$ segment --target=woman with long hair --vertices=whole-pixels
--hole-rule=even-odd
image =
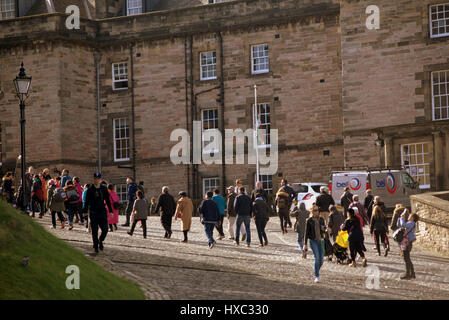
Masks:
[[[342,229],[344,231],[348,231],[349,236],[348,238],[351,258],[351,262],[350,267],[356,267],[356,261],[355,261],[357,253],[362,257],[362,263],[363,267],[367,267],[367,261],[364,254],[363,247],[364,236],[361,228],[361,224],[360,217],[356,216],[355,212],[353,208],[348,208],[348,218],[345,223]]]
[[[388,230],[387,218],[386,217],[383,209],[381,205],[379,205],[380,201],[380,197],[376,196],[374,201],[376,205],[374,207],[372,214],[370,225],[370,234],[374,236],[375,241],[376,245],[376,249],[378,252],[379,257],[381,254],[379,239],[380,238],[384,246],[385,251],[384,256],[387,257],[389,249],[387,245],[386,238],[386,234]]]

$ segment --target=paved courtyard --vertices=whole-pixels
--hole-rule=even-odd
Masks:
[[[127,228],[121,227],[116,231],[108,233],[105,243],[105,249],[97,255],[93,255],[91,234],[87,233],[83,226],[76,224],[73,230],[50,229],[50,218],[47,214],[43,219],[35,219],[52,233],[80,250],[108,270],[120,276],[136,281],[146,292],[148,299],[168,300],[173,299],[200,299],[253,300],[268,299],[272,300],[295,299],[449,299],[449,257],[437,256],[414,247],[411,255],[417,278],[413,280],[399,280],[400,275],[404,272],[405,266],[396,243],[390,240],[392,249],[387,257],[379,257],[373,249],[373,240],[365,232],[365,243],[368,250],[367,254],[368,266],[376,266],[380,272],[380,280],[378,289],[368,289],[366,283],[368,269],[362,268],[360,262],[356,269],[330,262],[325,261],[320,273],[320,284],[313,283],[313,255],[310,250],[306,260],[300,259],[296,238],[297,234],[290,229],[287,234],[281,235],[278,217],[271,217],[267,227],[269,243],[267,247],[259,248],[254,222],[251,226],[252,245],[249,249],[245,246],[235,247],[225,230],[226,239],[217,240],[217,244],[212,250],[208,249],[206,237],[198,218],[194,216],[188,244],[178,242],[182,237],[180,221],[173,222],[173,234],[171,239],[163,239],[164,232],[158,217],[150,217],[147,222],[148,230],[148,238],[143,240],[142,231],[138,226],[132,238],[126,233]],[[124,223],[124,216],[120,216],[120,224]],[[228,222],[225,218],[225,229]],[[218,234],[214,230],[214,238]]]

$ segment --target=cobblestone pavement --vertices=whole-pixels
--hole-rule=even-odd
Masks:
[[[414,247],[411,255],[417,278],[412,280],[399,280],[400,275],[404,273],[405,266],[396,243],[390,237],[391,249],[389,257],[379,256],[373,249],[373,239],[365,232],[365,244],[367,248],[368,267],[376,266],[380,272],[379,288],[367,289],[367,274],[371,269],[361,267],[360,262],[356,269],[325,260],[320,272],[320,283],[315,284],[313,271],[314,261],[310,248],[307,260],[301,260],[296,240],[297,234],[290,229],[287,234],[281,235],[278,217],[271,217],[266,229],[269,241],[268,247],[258,247],[258,239],[253,220],[251,224],[252,243],[250,249],[243,245],[236,248],[226,232],[226,239],[216,240],[217,244],[213,249],[209,249],[203,227],[197,217],[193,218],[188,244],[178,242],[182,239],[181,225],[179,221],[172,223],[173,233],[171,239],[163,239],[164,232],[158,217],[150,217],[147,222],[148,230],[148,238],[143,240],[142,231],[138,226],[132,237],[127,234],[128,228],[119,226],[126,220],[121,215],[118,231],[109,232],[104,243],[105,249],[97,255],[93,255],[91,234],[87,233],[83,226],[76,224],[73,230],[51,229],[50,217],[46,215],[43,219],[35,219],[53,234],[67,242],[113,273],[137,282],[146,293],[148,299],[166,300],[171,299],[223,299],[227,300],[268,299],[272,300],[293,299],[449,299],[449,257],[441,257]],[[227,226],[227,219],[225,219],[225,230]],[[214,231],[215,239],[218,232]]]

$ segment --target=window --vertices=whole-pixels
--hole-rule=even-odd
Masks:
[[[120,203],[124,203],[127,202],[127,185],[125,184],[119,184],[115,186],[117,195],[118,195]]]
[[[216,69],[216,52],[206,52],[200,53],[200,67],[201,71],[200,80],[208,80],[215,79],[217,78]]]
[[[406,170],[414,179],[414,180],[419,182],[421,189],[426,189],[430,188],[430,168],[431,156],[429,150],[429,143],[417,143],[415,144],[407,144],[401,146],[401,156],[402,164]]]
[[[269,193],[273,192],[272,191],[272,175],[259,175],[259,180],[262,184],[262,188]]]
[[[15,0],[0,0],[0,20],[8,19],[11,18],[15,18],[16,16]]]
[[[268,47],[267,43],[260,45],[255,45],[251,47],[251,60],[252,74],[256,74],[269,72],[268,48]]]
[[[206,194],[206,192],[211,191],[212,191],[217,188],[219,188],[219,179],[218,177],[215,177],[211,178],[204,178],[203,181],[203,194]]]
[[[444,120],[449,119],[449,71],[440,71],[438,72],[432,72],[431,76],[432,78],[432,106],[433,120]]]
[[[113,120],[114,142],[114,161],[125,161],[130,160],[130,153],[129,142],[130,140],[128,118],[122,118]]]
[[[114,63],[112,68],[113,74],[113,90],[120,90],[127,89],[128,87],[128,72],[127,65],[126,61],[121,63]]]
[[[127,15],[133,15],[142,13],[143,9],[142,4],[142,0],[127,0]]]
[[[441,37],[445,36],[449,36],[449,3],[445,3],[447,4],[443,4],[430,6],[430,14],[429,12],[430,20],[430,36],[433,38]]]
[[[214,129],[218,129],[218,109],[214,108],[216,109],[203,109],[202,112],[202,143],[203,153],[217,153],[219,152],[218,148],[217,148],[212,147],[219,141],[212,141],[205,145],[205,142],[211,140],[205,138],[205,133],[209,130]]]
[[[258,109],[256,115],[255,124],[258,132],[257,133],[258,139],[257,144],[259,148],[270,148],[270,130],[271,126],[270,121],[270,108],[269,104],[258,104]],[[265,132],[263,135],[261,130],[265,130]]]

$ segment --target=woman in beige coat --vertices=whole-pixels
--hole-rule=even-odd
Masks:
[[[180,197],[177,203],[177,206],[175,214],[175,221],[179,218],[181,219],[182,223],[182,229],[184,236],[184,240],[181,240],[182,243],[188,243],[187,234],[190,229],[193,211],[193,204],[192,200],[188,197],[187,196],[186,192],[181,192],[179,193],[179,197]]]

